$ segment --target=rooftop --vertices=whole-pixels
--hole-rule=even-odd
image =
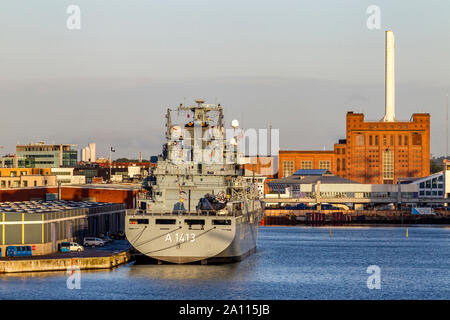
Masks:
[[[329,170],[325,169],[300,169],[295,172],[294,175],[306,176],[315,175],[315,176],[320,175],[320,176],[325,175],[331,175],[331,173]]]
[[[302,169],[297,171],[291,176],[279,179],[273,180],[267,183],[270,187],[271,185],[284,184],[314,184],[319,182],[322,184],[342,184],[357,183],[357,182],[336,176],[332,175],[330,171],[323,169]]]
[[[0,202],[0,211],[10,213],[41,213],[58,212],[62,210],[72,209],[87,208],[91,208],[102,207],[110,205],[117,205],[113,203],[106,203],[82,201],[77,201],[57,200],[55,201],[31,201],[9,202]]]

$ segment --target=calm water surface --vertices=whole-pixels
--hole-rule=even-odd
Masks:
[[[214,299],[450,299],[450,228],[436,227],[409,227],[409,238],[406,238],[406,227],[333,228],[330,239],[330,228],[284,227],[260,227],[258,251],[242,262],[222,265],[137,265],[133,263],[108,271],[81,272],[81,289],[67,290],[66,282],[68,275],[62,272],[28,273],[0,276],[0,299]],[[378,265],[381,270],[381,289],[369,290],[366,284],[370,275],[365,272],[369,265]]]

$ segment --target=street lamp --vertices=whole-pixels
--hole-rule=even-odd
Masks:
[[[109,180],[111,184],[112,182],[111,172],[112,162],[112,152],[115,152],[115,150],[111,145],[110,150],[109,165]]]

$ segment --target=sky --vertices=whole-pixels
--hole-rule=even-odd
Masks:
[[[110,145],[116,147],[114,157],[138,158],[140,151],[146,159],[161,152],[161,146],[164,140],[164,116],[168,107],[175,107],[184,102],[189,104],[199,97],[211,103],[222,103],[227,121],[238,119],[245,128],[266,128],[270,125],[280,130],[280,148],[286,150],[331,150],[338,139],[345,138],[345,115],[347,111],[364,112],[366,120],[380,120],[384,114],[384,52],[385,30],[393,30],[395,35],[396,93],[396,117],[400,120],[409,120],[414,112],[427,112],[431,114],[431,152],[433,156],[446,155],[446,96],[450,87],[450,1],[371,1],[229,0],[155,0],[149,1],[88,0],[84,1],[46,0],[35,1],[17,0],[1,0],[0,5],[0,104],[3,110],[0,133],[0,145],[5,146],[1,154],[14,153],[16,143],[39,142],[77,144],[79,150],[91,142],[97,143],[97,156],[108,157]],[[71,4],[80,7],[80,29],[68,30],[66,21],[72,16],[65,11]],[[380,7],[380,29],[369,29],[366,22],[370,16],[366,11],[371,4]]]

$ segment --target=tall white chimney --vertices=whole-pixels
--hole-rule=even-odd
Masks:
[[[394,35],[392,31],[386,31],[385,48],[385,115],[382,121],[391,122],[395,121],[395,75],[394,52]]]

